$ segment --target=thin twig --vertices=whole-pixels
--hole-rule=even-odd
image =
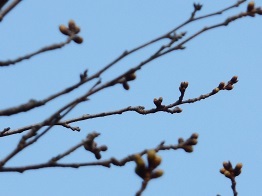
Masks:
[[[63,47],[71,42],[73,38],[73,35],[72,37],[68,37],[68,39],[64,42],[59,43],[57,44],[53,44],[49,46],[44,47],[40,49],[39,50],[23,56],[19,57],[18,58],[14,60],[0,61],[0,66],[7,66],[15,64],[24,60],[29,59],[34,56],[39,54],[45,52],[58,49]]]

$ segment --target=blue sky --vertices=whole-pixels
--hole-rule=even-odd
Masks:
[[[137,80],[130,82],[131,90],[125,91],[120,85],[105,90],[91,97],[89,101],[80,105],[65,118],[116,110],[128,106],[142,105],[149,109],[154,107],[153,98],[162,96],[164,105],[176,101],[180,94],[178,88],[181,81],[188,81],[189,85],[184,99],[197,97],[202,94],[208,93],[222,81],[228,82],[235,74],[240,78],[233,91],[224,91],[206,100],[193,104],[180,106],[184,111],[179,114],[160,113],[143,116],[132,112],[119,115],[74,123],[82,129],[80,134],[57,126],[40,141],[10,161],[9,166],[16,166],[43,162],[81,141],[89,132],[96,131],[102,134],[96,141],[109,147],[108,151],[103,154],[105,159],[113,156],[119,159],[142,150],[156,147],[163,139],[168,144],[176,144],[179,137],[187,138],[194,132],[199,133],[199,141],[193,153],[189,154],[182,151],[167,151],[159,153],[164,162],[159,166],[165,173],[163,177],[151,181],[143,195],[149,196],[160,195],[232,195],[230,181],[219,173],[223,161],[231,161],[234,165],[239,162],[243,162],[243,172],[237,179],[237,189],[240,195],[261,195],[262,136],[260,111],[262,107],[261,98],[261,50],[262,18],[257,16],[253,18],[249,17],[237,21],[228,26],[208,31],[185,45],[187,50],[174,52],[158,59],[145,66],[137,74]],[[33,1],[28,0],[20,3],[1,23],[1,60],[13,59],[47,45],[64,41],[66,37],[59,32],[58,27],[73,18],[81,28],[80,34],[84,39],[84,43],[80,45],[73,43],[59,50],[42,54],[13,66],[0,68],[1,93],[0,104],[2,109],[26,102],[32,98],[40,100],[79,81],[79,74],[88,69],[90,74],[94,73],[111,61],[127,49],[131,49],[170,30],[188,18],[192,10],[192,1],[138,1],[84,1],[80,2],[67,1]],[[44,169],[22,173],[2,173],[1,193],[8,196],[23,195],[95,195],[133,195],[140,188],[141,180],[134,172],[135,164],[131,162],[124,167],[113,167],[109,168],[89,167],[78,169]],[[46,118],[48,114],[86,91],[91,85],[86,85],[77,91],[51,102],[44,107],[10,117],[0,117],[2,129],[9,126],[13,129],[40,121]],[[114,67],[103,76],[103,81],[107,81],[140,62],[164,43],[162,42],[131,56]],[[227,17],[246,10],[246,4],[225,14],[194,23],[182,29],[190,35],[206,26],[222,21]],[[232,4],[236,1],[220,0],[210,2],[200,1],[205,5],[199,15],[210,13]],[[20,135],[7,138],[0,138],[1,159],[16,146]],[[65,162],[94,161],[93,156],[82,149],[64,160]],[[261,5],[262,1],[256,1],[256,5]]]

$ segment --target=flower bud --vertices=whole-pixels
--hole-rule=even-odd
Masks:
[[[156,155],[153,161],[151,162],[150,167],[154,168],[153,169],[160,165],[162,160],[160,156]]]
[[[70,36],[71,34],[70,30],[64,25],[60,25],[59,28],[60,32],[65,35]]]
[[[247,8],[247,12],[250,12],[254,10],[255,5],[254,1],[250,1],[248,4]]]
[[[213,89],[212,93],[214,94],[218,93],[220,89],[218,88],[214,88],[216,89]]]
[[[151,177],[152,179],[155,178],[161,177],[164,173],[164,171],[162,170],[157,170],[151,173]]]
[[[197,133],[193,133],[190,138],[194,139],[198,139],[199,135]]]
[[[223,162],[223,166],[226,170],[230,171],[228,170],[232,170],[232,165],[230,161],[228,162]]]
[[[179,145],[180,144],[184,142],[184,139],[183,138],[179,138],[178,141]]]
[[[230,81],[231,81],[232,84],[234,84],[238,82],[238,76],[233,76]]]
[[[190,153],[193,152],[193,147],[190,145],[187,145],[183,146],[183,148],[186,152]]]
[[[227,84],[225,88],[227,90],[232,90],[233,89],[233,85],[231,84]]]
[[[221,82],[218,87],[220,90],[224,89],[225,85],[225,82]]]
[[[122,84],[124,89],[127,90],[131,89],[130,88],[130,87],[127,82],[123,82]]]
[[[150,167],[152,163],[153,163],[155,158],[156,158],[156,151],[154,150],[148,150],[147,152],[147,156],[149,167]]]
[[[187,142],[188,145],[196,145],[198,143],[197,139],[192,139],[190,138]]]
[[[221,168],[220,171],[221,174],[224,174],[227,170],[225,168]]]
[[[75,36],[73,39],[74,42],[78,44],[81,44],[83,42],[83,38],[79,36]]]

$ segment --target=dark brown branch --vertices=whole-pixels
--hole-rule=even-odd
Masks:
[[[149,181],[148,180],[144,180],[141,185],[141,186],[140,190],[136,193],[136,196],[141,196],[141,195],[146,188],[148,184]]]
[[[18,144],[15,149],[2,160],[0,162],[0,167],[2,167],[11,159],[16,155],[22,151],[29,146],[33,144],[38,141],[38,139],[42,137],[44,135],[57,123],[73,109],[76,105],[74,105],[72,106],[66,110],[65,110],[64,114],[57,113],[57,112],[52,115],[47,119],[38,125],[39,126],[32,127],[30,131],[22,137],[18,143]],[[41,128],[45,126],[49,126],[41,133],[38,133]],[[33,138],[30,140],[28,139]]]
[[[6,9],[0,12],[0,23],[2,21],[5,16],[6,15],[19,4],[22,0],[14,0]]]
[[[236,189],[236,182],[235,178],[230,178],[232,185],[231,186],[234,196],[237,196],[238,194],[237,190]]]
[[[138,153],[135,153],[124,158],[119,160],[113,157],[107,160],[94,162],[76,163],[57,163],[56,161],[52,161],[52,159],[44,163],[32,165],[17,167],[2,167],[0,168],[0,172],[19,172],[21,173],[25,171],[32,170],[47,168],[53,168],[57,167],[64,168],[77,168],[89,166],[101,166],[110,168],[112,164],[113,165],[118,166],[123,166],[128,163],[134,161],[134,155],[138,154],[143,155],[147,153],[148,149],[146,149]],[[181,138],[179,143],[175,145],[164,145],[164,142],[162,142],[156,147],[154,149],[156,152],[161,151],[168,150],[172,150],[185,149],[186,146],[191,145],[196,145],[194,144],[189,144],[189,143],[192,139],[192,137],[194,137],[198,134],[192,134],[192,136],[185,141],[181,142]],[[59,160],[70,154],[70,150],[73,151],[80,145],[80,147],[82,143],[81,143],[73,147],[64,153],[55,157],[54,160],[58,157]]]
[[[4,5],[9,1],[7,0],[1,0],[0,3],[0,11],[2,9]]]
[[[228,10],[238,6],[246,0],[242,0],[233,5],[229,7],[214,13],[202,16],[197,18],[191,17],[185,22],[180,25],[171,31],[160,37],[153,40],[134,49],[129,51],[126,51],[115,60],[104,68],[89,78],[84,80],[79,83],[72,86],[62,91],[55,94],[44,100],[38,101],[32,100],[27,103],[21,105],[16,107],[10,108],[0,111],[0,116],[7,116],[19,113],[28,111],[36,107],[37,107],[41,106],[54,99],[66,93],[68,93],[77,88],[83,84],[95,78],[100,77],[101,74],[108,69],[113,65],[126,56],[151,44],[155,42],[165,38],[170,37],[171,33],[175,32],[176,31],[190,22],[212,16],[220,14]],[[166,47],[170,47],[173,43],[172,41],[166,46],[162,46],[149,60],[142,63],[140,64],[143,65],[157,58],[161,51],[163,51]],[[175,47],[171,50],[161,54],[160,56],[171,51],[179,49],[182,49],[182,45],[188,41],[193,38],[193,36],[190,38],[181,43],[176,47]],[[197,36],[198,34],[196,35],[195,33],[194,37]],[[119,80],[120,77],[116,79]],[[205,31],[209,29],[204,30]],[[1,66],[1,61],[0,64]],[[139,69],[141,68],[136,68]],[[92,88],[90,91],[91,92]]]
[[[16,114],[23,112],[25,112],[40,106],[44,105],[48,102],[53,100],[58,97],[65,94],[69,93],[88,81],[91,81],[87,79],[83,79],[77,83],[53,95],[52,95],[45,99],[39,101],[35,100],[31,100],[27,103],[14,107],[3,110],[0,110],[0,116],[8,116]]]
[[[125,108],[114,111],[108,112],[104,112],[96,114],[88,115],[90,114],[84,115],[80,117],[75,118],[59,122],[55,125],[60,125],[70,129],[74,131],[80,131],[79,127],[72,127],[68,124],[75,122],[91,119],[96,118],[109,116],[113,115],[120,114],[127,112],[131,112],[131,111],[144,115],[151,114],[159,112],[166,112],[172,114],[176,113],[180,113],[182,111],[179,107],[175,107],[184,104],[193,103],[210,97],[214,95],[220,91],[221,90],[227,90],[224,88],[216,91],[212,90],[211,92],[192,99],[188,99],[183,101],[181,99],[181,95],[177,101],[171,104],[163,106],[164,107],[158,107],[147,110],[145,110],[144,106],[138,106],[134,107],[130,106]],[[10,135],[21,133],[34,127],[35,127],[41,126],[41,123],[38,123],[31,125],[21,128],[14,130],[10,130],[10,127],[8,130],[4,129],[1,133],[0,131],[0,137],[4,137]]]
[[[7,66],[15,64],[24,60],[29,59],[34,56],[39,54],[45,52],[58,49],[63,47],[71,42],[74,37],[72,36],[73,37],[69,37],[66,41],[61,43],[55,44],[48,46],[42,48],[37,51],[34,52],[26,55],[24,56],[18,57],[18,58],[14,60],[0,61],[0,66]]]

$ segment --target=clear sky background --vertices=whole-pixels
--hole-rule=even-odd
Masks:
[[[243,162],[243,172],[237,179],[237,189],[240,195],[262,195],[261,177],[262,156],[261,110],[262,106],[261,79],[261,54],[262,17],[248,17],[237,21],[228,26],[215,29],[203,34],[185,45],[187,50],[174,52],[150,63],[137,73],[137,79],[130,83],[131,89],[126,91],[119,85],[92,96],[90,101],[80,105],[65,118],[116,110],[128,106],[144,105],[147,109],[154,108],[153,99],[162,96],[165,104],[173,103],[180,95],[178,88],[181,81],[188,81],[189,85],[185,98],[193,98],[209,92],[222,81],[228,82],[234,74],[240,77],[233,91],[224,91],[204,101],[182,106],[183,113],[174,115],[163,113],[143,116],[132,112],[110,117],[78,122],[73,125],[81,127],[81,132],[72,132],[64,128],[56,127],[36,144],[10,161],[9,166],[18,166],[43,162],[81,141],[89,132],[96,131],[102,134],[96,141],[100,144],[105,144],[110,149],[102,155],[106,159],[113,156],[120,159],[142,150],[155,147],[163,140],[168,144],[176,144],[179,137],[187,138],[194,132],[199,133],[199,141],[193,153],[189,154],[181,150],[160,152],[163,162],[159,167],[165,171],[164,177],[151,181],[144,194],[145,196],[170,195],[196,195],[207,196],[219,194],[223,196],[232,195],[230,180],[219,173],[223,161],[231,161],[234,165],[239,162]],[[79,81],[79,74],[88,68],[91,75],[118,56],[125,50],[129,50],[170,30],[188,18],[193,8],[193,1],[175,1],[171,0],[159,1],[145,0],[121,1],[117,0],[103,1],[38,1],[28,0],[20,3],[0,24],[1,60],[13,59],[47,45],[64,41],[67,38],[58,31],[59,24],[67,24],[68,20],[74,19],[81,28],[81,35],[84,39],[82,46],[73,43],[60,50],[45,53],[10,67],[1,68],[0,76],[1,86],[0,108],[3,109],[24,103],[32,98],[40,100]],[[122,195],[131,196],[140,188],[141,180],[134,172],[135,164],[129,163],[124,167],[113,166],[109,169],[100,167],[88,167],[77,169],[63,169],[59,168],[30,171],[23,173],[1,173],[1,195],[11,196],[20,195],[34,196],[61,195],[67,196],[72,195],[84,196]],[[45,106],[26,113],[0,118],[1,129],[8,127],[14,129],[43,120],[53,111],[85,92],[90,87],[86,85],[77,91],[51,102]],[[107,81],[140,62],[160,46],[163,42],[128,58],[118,64],[103,77],[103,81]],[[181,30],[186,32],[190,35],[206,26],[214,24],[229,16],[246,10],[246,3],[240,7],[225,14],[195,23]],[[217,0],[215,1],[199,1],[205,5],[199,15],[210,13],[233,4],[235,1]],[[0,139],[1,159],[14,148],[20,136],[15,136]],[[95,161],[93,155],[81,149],[63,161],[68,162]],[[255,4],[262,5],[261,0]]]

